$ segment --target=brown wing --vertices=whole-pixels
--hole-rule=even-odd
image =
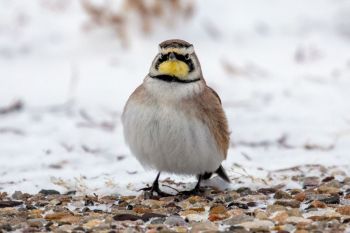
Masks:
[[[198,97],[191,100],[194,102],[193,109],[196,109],[196,113],[197,117],[203,121],[208,127],[214,137],[218,147],[221,151],[225,159],[227,155],[227,151],[229,146],[230,136],[227,119],[221,104],[221,101],[218,95],[214,90],[207,86],[202,93]]]
[[[215,90],[208,86],[206,87],[216,96],[220,103],[221,104],[222,104],[221,100],[219,96]]]

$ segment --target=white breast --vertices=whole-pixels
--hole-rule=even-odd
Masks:
[[[173,104],[162,104],[156,101],[152,104],[146,105],[139,101],[134,101],[131,99],[125,109],[123,116],[124,136],[132,152],[144,167],[154,168],[159,171],[182,174],[201,174],[214,171],[219,167],[223,159],[223,157],[218,150],[214,139],[207,126],[197,119],[190,118],[180,109]]]

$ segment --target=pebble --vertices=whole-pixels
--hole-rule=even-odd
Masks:
[[[338,207],[336,210],[337,212],[343,215],[350,215],[350,206],[340,206],[342,207]]]
[[[318,191],[318,192],[322,194],[323,193],[334,195],[334,194],[338,194],[340,191],[340,189],[336,187],[329,186],[323,185],[322,185],[317,189]]]
[[[52,195],[58,195],[61,193],[55,190],[47,189],[48,190],[44,189],[43,189],[39,191],[39,193],[45,195],[43,196]]]
[[[275,201],[274,205],[289,206],[287,207],[298,208],[300,207],[300,202],[295,200],[280,199],[280,200]]]
[[[340,203],[340,199],[339,195],[336,195],[332,196],[321,199],[319,200],[327,204],[338,204]]]
[[[294,199],[300,202],[303,202],[304,201],[306,197],[306,193],[304,192],[299,192],[301,193],[297,193],[294,197]]]
[[[249,209],[249,208],[248,204],[243,203],[239,202],[232,202],[230,203],[229,203],[227,207],[230,207],[235,206],[242,209]]]
[[[337,219],[341,217],[341,215],[333,210],[334,209],[319,209],[321,210],[312,211],[308,212],[304,214],[303,213],[304,218],[312,219],[314,221],[326,221],[334,219]]]
[[[282,212],[277,212],[270,218],[278,224],[284,224],[286,220],[289,216],[287,212],[285,211],[280,211]]]
[[[211,221],[216,221],[225,219],[229,217],[226,207],[223,205],[219,205],[211,208],[209,212],[209,217],[207,218]]]
[[[291,195],[286,192],[285,192],[281,190],[277,190],[274,195],[274,198],[277,199],[291,199],[292,197]]]
[[[300,212],[299,208],[292,208],[288,210],[287,211],[289,216],[293,216],[300,217],[302,216],[301,210]]]
[[[0,208],[14,207],[17,206],[21,205],[23,202],[19,201],[9,201],[11,200],[7,201],[8,200],[4,201],[1,201],[0,199]]]
[[[284,206],[280,205],[273,204],[275,205],[268,205],[266,211],[268,214],[271,214],[277,211],[284,211],[288,209]]]
[[[172,215],[168,217],[167,217],[165,221],[164,220],[164,224],[171,226],[185,226],[189,224],[181,217],[177,215]]]
[[[312,220],[301,217],[291,216],[287,218],[285,222],[288,223],[295,224],[304,223],[308,224],[312,223]]]
[[[304,179],[303,186],[305,188],[310,187],[314,187],[319,185],[320,184],[320,180],[319,177],[313,176],[309,177],[305,177]]]
[[[213,232],[218,231],[218,227],[213,224],[213,223],[206,221],[207,222],[196,223],[192,224],[192,226],[190,232],[191,233],[209,232]]]
[[[318,200],[313,200],[315,201],[312,201],[308,208],[308,209],[311,208],[326,208],[327,206],[325,203]]]
[[[277,190],[274,188],[261,188],[256,191],[265,195],[272,194],[276,192]]]
[[[275,225],[270,221],[268,220],[256,220],[248,222],[244,222],[238,225],[241,226],[247,229],[257,231],[267,231]]]
[[[37,219],[28,219],[27,222],[30,227],[35,227],[39,228],[46,224],[47,220],[46,222],[45,219],[39,218]]]
[[[249,187],[242,187],[238,189],[235,191],[241,195],[239,196],[244,196],[249,195],[253,193]]]
[[[268,219],[268,216],[266,212],[259,209],[255,209],[257,210],[254,210],[254,214],[256,218],[260,220],[264,220]]]
[[[245,222],[249,222],[254,220],[254,217],[243,214],[243,215],[234,216],[230,218],[223,221],[224,224],[231,225],[235,225]]]

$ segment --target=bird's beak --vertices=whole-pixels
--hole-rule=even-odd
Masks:
[[[176,60],[176,57],[174,53],[172,52],[170,52],[169,57],[168,59],[171,60]]]

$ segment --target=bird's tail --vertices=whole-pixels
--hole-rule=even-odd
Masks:
[[[219,177],[226,181],[226,182],[230,183],[230,180],[226,172],[222,166],[221,164],[219,167],[214,173],[217,173]],[[205,180],[210,179],[213,173],[204,173],[202,177]]]

